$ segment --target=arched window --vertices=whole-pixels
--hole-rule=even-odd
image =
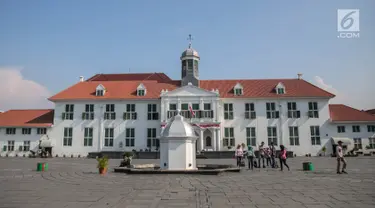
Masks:
[[[212,137],[208,136],[206,138],[206,145],[207,147],[211,147],[212,146],[211,142],[211,138]]]

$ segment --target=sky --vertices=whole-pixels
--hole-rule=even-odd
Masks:
[[[191,33],[194,39],[192,45],[200,53],[200,79],[243,79],[296,78],[298,73],[303,73],[303,79],[337,95],[330,103],[342,103],[360,109],[375,108],[374,78],[375,74],[375,0],[292,1],[261,1],[239,0],[234,1],[200,0],[179,1],[171,0],[108,1],[80,0],[52,1],[0,0],[0,110],[19,108],[50,108],[54,105],[46,99],[79,81],[79,76],[90,77],[97,73],[110,73],[163,72],[174,79],[180,79],[180,55],[188,46],[187,36]],[[337,23],[337,9],[359,9],[360,38],[338,38]]]

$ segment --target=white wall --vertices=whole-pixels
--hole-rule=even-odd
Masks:
[[[147,128],[157,128],[157,135],[160,134],[160,120],[147,120],[147,104],[157,104],[158,111],[160,112],[160,100],[151,100],[149,101],[98,101],[62,102],[56,103],[55,111],[54,126],[52,132],[52,136],[56,141],[56,145],[53,149],[53,154],[65,155],[69,156],[72,154],[75,156],[79,154],[84,157],[88,152],[106,151],[130,151],[133,149],[144,149],[147,145]],[[99,134],[101,134],[100,138],[104,139],[104,128],[114,128],[114,147],[104,147],[104,141],[98,141]],[[126,104],[136,104],[137,120],[123,120],[123,113],[125,112]],[[125,128],[135,128],[135,147],[125,147]],[[63,146],[63,136],[65,127],[73,127],[73,137],[72,146]],[[116,120],[104,120],[105,104],[115,104]],[[93,146],[91,147],[84,146],[84,127],[93,127]],[[94,120],[82,120],[82,114],[85,110],[85,104],[94,104],[94,110],[95,116]],[[74,120],[62,120],[61,116],[65,109],[65,104],[74,104]],[[118,147],[120,142],[123,142],[123,148]],[[100,106],[104,106],[101,110]]]
[[[35,128],[29,127],[31,128],[31,134],[23,135],[22,132],[22,128],[20,127],[13,127],[16,128],[16,134],[12,135],[7,135],[6,132],[6,128],[13,128],[11,127],[1,127],[0,130],[0,155],[5,157],[7,153],[9,157],[10,156],[14,156],[17,154],[17,155],[22,157],[24,153],[27,157],[30,153],[30,152],[19,151],[19,146],[24,146],[24,141],[30,141],[30,150],[33,150],[38,147],[39,143],[39,141],[44,135],[38,135],[37,132],[37,128]],[[8,141],[11,140],[15,141],[14,144],[14,151],[10,152],[6,151],[2,151],[4,146],[8,146]],[[49,135],[51,129],[47,127],[47,135]]]
[[[221,125],[221,139],[225,136],[224,127],[234,127],[234,136],[236,140],[236,144],[246,143],[246,127],[256,127],[257,144],[259,144],[263,141],[268,145],[267,127],[272,126],[276,126],[277,128],[278,145],[282,144],[289,150],[293,151],[295,154],[300,155],[310,154],[315,155],[321,149],[323,144],[327,143],[329,139],[328,133],[329,133],[328,124],[329,118],[328,99],[272,99],[268,100],[254,99],[245,99],[238,98],[234,99],[222,99],[220,111]],[[266,119],[266,102],[276,102],[276,110],[280,111],[280,119]],[[299,146],[289,146],[289,126],[298,126],[299,130]],[[297,102],[297,110],[300,110],[301,114],[301,118],[297,119],[292,119],[287,117],[287,102]],[[320,126],[321,145],[311,145],[310,127],[314,125]],[[310,118],[307,116],[308,108],[308,102],[318,102],[319,118]],[[245,103],[254,103],[257,119],[245,119]],[[234,120],[224,120],[224,103],[233,103],[234,113]]]
[[[347,147],[348,152],[354,148],[354,138],[361,138],[362,142],[362,150],[365,150],[365,146],[369,145],[369,138],[375,138],[375,133],[373,132],[368,132],[367,125],[375,125],[375,122],[371,123],[331,123],[331,125],[329,125],[329,128],[331,133],[331,137],[335,137],[346,138],[352,139],[352,143]],[[352,125],[356,125],[360,126],[360,132],[353,132],[352,129]],[[345,126],[345,133],[338,133],[337,126]],[[328,154],[332,153],[332,143],[327,144],[327,152]]]

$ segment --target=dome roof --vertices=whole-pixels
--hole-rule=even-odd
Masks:
[[[197,137],[197,136],[192,126],[188,123],[184,121],[184,117],[183,117],[179,114],[175,116],[171,118],[171,119],[166,126],[162,132],[161,135],[162,138],[177,137]]]
[[[181,57],[190,56],[200,57],[199,56],[199,55],[197,51],[192,48],[190,48],[186,49],[182,54]]]

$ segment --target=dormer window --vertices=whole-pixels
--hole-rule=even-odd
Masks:
[[[275,89],[277,94],[285,94],[285,86],[280,82],[276,87]]]
[[[146,94],[146,90],[145,86],[141,83],[137,88],[137,96],[145,96]]]
[[[243,95],[243,86],[239,83],[237,83],[234,88],[234,94],[238,96]]]
[[[100,84],[100,85],[97,86],[96,91],[96,96],[104,96],[105,92],[105,90],[104,86]]]

